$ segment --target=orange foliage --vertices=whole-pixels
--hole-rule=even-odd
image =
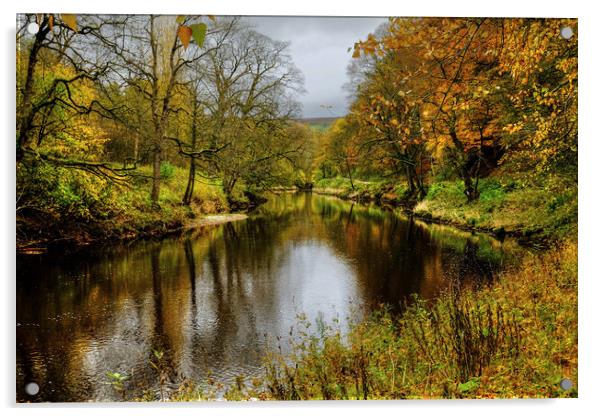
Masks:
[[[469,200],[478,197],[477,186],[479,176],[485,167],[497,163],[503,147],[536,150],[531,157],[538,166],[548,166],[561,154],[576,153],[577,105],[577,35],[567,40],[560,37],[560,30],[567,25],[576,31],[576,21],[568,19],[425,18],[391,18],[386,34],[378,39],[373,35],[355,45],[354,56],[359,57],[362,53],[375,56],[378,62],[373,73],[364,84],[354,106],[356,114],[379,133],[396,142],[402,148],[424,143],[437,159],[446,158],[464,180]]]

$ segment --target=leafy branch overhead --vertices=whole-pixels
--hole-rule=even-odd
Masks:
[[[180,15],[176,17],[176,21],[178,24],[177,35],[186,50],[192,39],[200,47],[202,47],[204,43],[207,30],[207,26],[205,23],[183,24],[186,20],[186,16]],[[77,14],[60,14],[61,21],[70,29],[75,32],[78,32],[77,23]],[[52,31],[54,26],[54,14],[48,14],[47,16],[49,29]],[[37,23],[40,24],[45,15],[43,14],[37,14],[36,17]],[[211,15],[206,16],[213,22],[216,21],[215,16]]]

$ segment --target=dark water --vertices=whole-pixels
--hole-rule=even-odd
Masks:
[[[120,400],[105,374],[109,371],[125,374],[127,388],[156,389],[156,373],[149,364],[155,350],[164,352],[163,360],[170,369],[167,385],[184,379],[205,380],[210,371],[216,379],[229,382],[241,373],[247,377],[262,377],[261,356],[276,335],[287,338],[300,313],[305,313],[309,322],[338,320],[342,323],[356,312],[385,302],[396,308],[414,292],[430,299],[452,282],[489,280],[504,258],[505,245],[487,237],[462,233],[450,228],[422,223],[391,213],[312,194],[286,194],[274,197],[248,219],[192,231],[178,237],[89,249],[74,255],[17,256],[17,401],[53,401]],[[34,397],[26,396],[23,386],[32,380],[40,385],[40,393]]]

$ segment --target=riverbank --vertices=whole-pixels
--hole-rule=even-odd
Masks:
[[[419,300],[399,318],[393,317],[384,310],[352,328],[346,343],[336,329],[318,338],[306,337],[297,345],[291,357],[273,355],[268,358],[268,397],[286,400],[294,399],[471,398],[555,397],[577,397],[577,246],[575,242],[567,242],[543,255],[527,255],[518,269],[502,272],[496,284],[477,290],[446,294],[430,306]],[[562,379],[570,380],[573,386],[565,391],[560,383]]]
[[[255,379],[240,377],[226,386],[220,384],[218,375],[202,374],[207,379],[198,383],[177,379],[160,392],[138,390],[133,378],[127,382],[127,392],[120,378],[125,372],[122,368],[112,367],[116,378],[107,377],[106,383],[110,383],[124,399],[187,401],[220,399],[235,400],[365,399],[560,397],[577,396],[577,241],[569,239],[545,252],[525,250],[520,263],[497,274],[491,285],[449,293],[429,302],[416,298],[401,315],[392,315],[384,307],[351,326],[350,331],[340,329],[347,322],[299,319],[292,356],[278,351],[278,341],[271,339],[261,376]],[[188,273],[182,281],[186,288],[191,276],[197,276],[199,265],[193,258],[204,255],[195,248],[169,247],[162,243],[147,262],[147,269],[137,267],[146,282],[151,274],[156,281],[175,274],[158,266],[176,264]],[[166,346],[164,362],[157,352],[153,364],[159,380],[175,367]],[[381,235],[392,235],[378,227],[368,227],[369,246],[374,248]],[[252,243],[246,251],[247,255],[261,257],[261,248],[267,246],[262,240],[261,244]],[[234,218],[243,219],[244,214],[226,215],[209,216],[209,224]],[[241,258],[232,244],[224,244],[225,253],[233,258]],[[234,241],[260,241],[224,231]],[[559,386],[562,378],[570,379],[574,387],[566,391]],[[323,197],[333,205],[346,205],[345,214],[351,214],[349,204]],[[370,267],[377,275],[376,257],[367,255]],[[331,218],[338,218],[337,214],[326,208],[320,215],[330,212]],[[212,245],[200,242],[203,248],[208,251]],[[120,280],[111,277],[111,287]],[[126,293],[135,291],[128,283]],[[400,247],[393,247],[391,252],[401,252]],[[175,321],[181,321],[180,315],[174,313]],[[164,299],[170,298],[167,292],[161,292]],[[330,269],[321,263],[326,274]],[[322,235],[313,228],[311,234]],[[365,246],[358,251],[367,253]],[[364,208],[355,207],[356,213]]]
[[[245,214],[231,213],[228,201],[218,183],[207,181],[197,181],[190,206],[182,205],[182,183],[186,183],[188,173],[186,169],[173,167],[166,171],[163,179],[158,206],[152,206],[150,198],[150,167],[140,167],[139,175],[133,178],[129,185],[106,184],[106,188],[92,199],[86,199],[85,190],[78,189],[78,193],[69,188],[62,190],[62,194],[48,199],[48,205],[41,209],[25,209],[17,213],[16,247],[18,251],[29,252],[36,252],[55,246],[83,246],[107,241],[126,240],[166,236],[193,227],[197,227],[246,218]]]
[[[231,385],[224,395],[236,400],[258,397],[265,400],[470,398],[577,397],[578,366],[577,263],[577,209],[576,186],[553,178],[543,183],[525,181],[522,185],[506,178],[493,178],[482,182],[481,201],[470,205],[463,202],[460,183],[450,181],[435,183],[421,202],[404,199],[404,189],[387,185],[356,181],[353,189],[340,179],[315,186],[314,192],[351,200],[400,207],[419,217],[477,230],[514,235],[527,238],[545,238],[551,245],[544,251],[525,252],[519,266],[502,271],[492,285],[476,290],[450,291],[430,305],[418,298],[401,316],[392,316],[385,308],[353,326],[346,337],[342,336],[337,323],[317,323],[319,336],[303,335],[291,354],[271,353],[266,356],[267,381],[258,388]],[[198,387],[176,394],[175,400],[201,400],[216,396]],[[301,322],[309,328],[313,323]]]
[[[509,174],[505,173],[480,180],[480,197],[478,201],[467,204],[462,182],[448,180],[436,181],[429,185],[426,196],[421,201],[409,195],[404,185],[394,185],[384,182],[354,181],[353,187],[348,179],[342,178],[323,179],[317,182],[313,192],[359,202],[374,203],[386,207],[401,209],[407,213],[427,221],[451,225],[464,229],[484,232],[500,237],[509,235],[524,241],[558,241],[575,234],[577,229],[577,185],[552,175],[542,178],[531,177],[527,174]]]
[[[418,298],[400,315],[390,314],[386,307],[365,317],[347,331],[341,331],[341,322],[311,322],[301,319],[297,328],[299,338],[292,345],[292,354],[282,354],[275,340],[265,358],[266,378],[247,380],[241,377],[233,385],[223,386],[211,380],[198,384],[186,382],[169,398],[174,401],[214,400],[219,397],[228,400],[419,399],[466,398],[537,398],[578,396],[578,371],[577,246],[576,223],[566,223],[576,209],[570,202],[558,203],[555,210],[540,202],[551,192],[558,198],[571,193],[570,188],[561,192],[549,182],[546,188],[531,189],[534,206],[525,202],[527,190],[485,181],[481,190],[484,200],[472,206],[462,203],[451,207],[459,186],[452,182],[437,184],[424,201],[413,206],[412,212],[422,209],[441,217],[437,210],[446,204],[450,207],[449,218],[462,227],[477,227],[497,221],[519,235],[532,235],[526,225],[544,230],[549,243],[546,249],[524,251],[519,262],[502,270],[490,285],[460,291],[450,290],[431,303]],[[356,201],[377,202],[376,185],[359,182],[365,194],[362,198],[346,189],[332,187],[326,191],[318,188],[318,192]],[[502,212],[491,213],[487,206],[497,206]],[[480,218],[479,224],[472,224],[465,218]],[[388,194],[384,199],[388,202],[395,198]],[[398,200],[396,207],[403,207],[404,201]],[[553,215],[547,221],[542,215]]]

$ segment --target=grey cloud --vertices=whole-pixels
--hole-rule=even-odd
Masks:
[[[306,93],[300,97],[303,108],[303,117],[328,117],[334,115],[340,116],[345,114],[347,110],[346,94],[342,87],[347,80],[346,68],[351,58],[351,52],[346,51],[357,41],[363,39],[380,25],[385,22],[387,18],[360,17],[271,17],[247,17],[243,19],[255,26],[256,30],[276,40],[290,42],[290,50],[293,60],[304,76]],[[321,105],[333,107],[330,109],[321,108]]]

